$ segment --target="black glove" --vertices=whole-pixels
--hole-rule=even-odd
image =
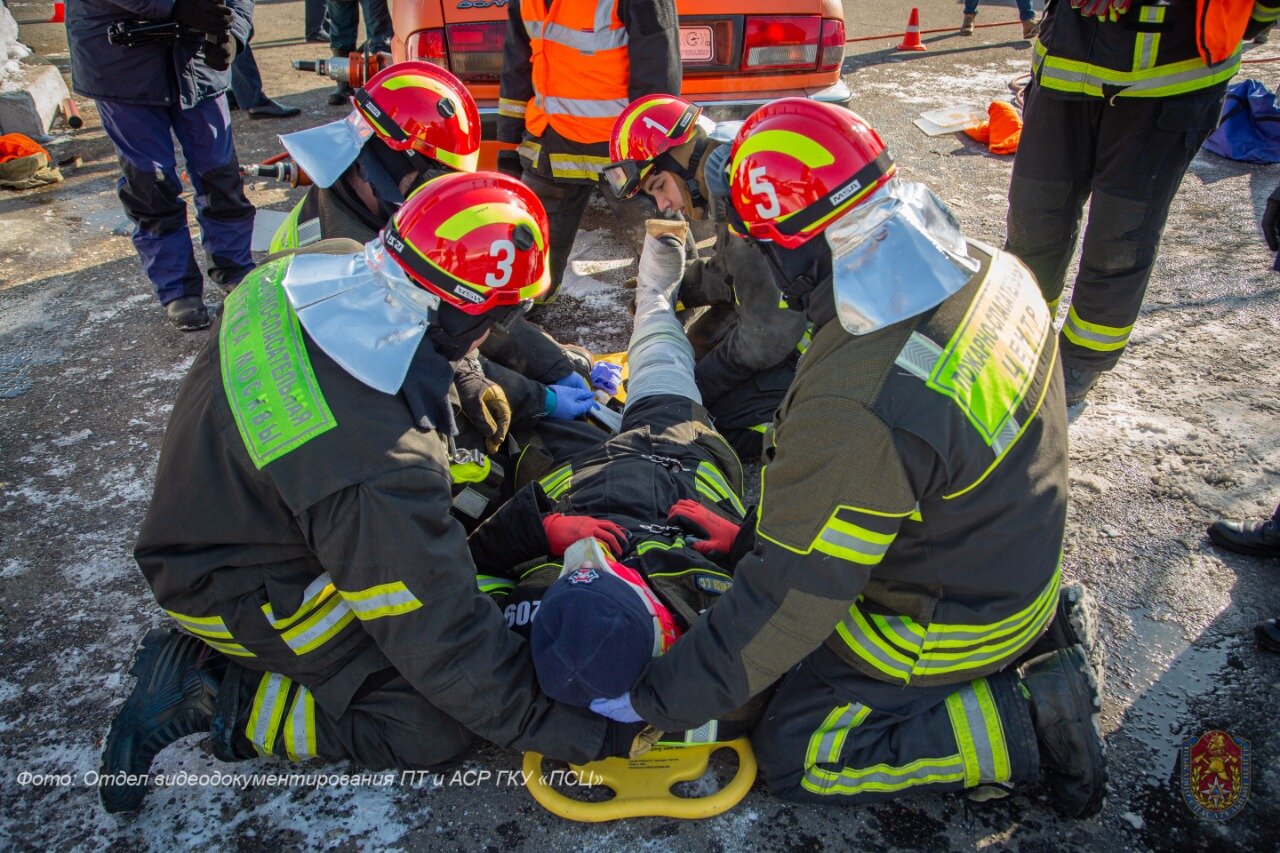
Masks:
[[[613,757],[627,758],[637,757],[647,751],[657,737],[655,737],[637,751],[635,747],[637,739],[645,732],[651,728],[643,722],[633,723],[621,723],[608,719],[604,740],[600,754],[596,755],[596,760]]]
[[[1280,251],[1280,186],[1277,187],[1268,199],[1261,221],[1262,232],[1267,245],[1272,252]]]
[[[220,35],[230,31],[232,20],[231,8],[215,0],[174,0],[171,16],[177,23],[189,29],[213,35]]]
[[[523,167],[519,155],[515,149],[505,149],[498,152],[497,157],[497,170],[501,173],[520,179],[523,172]]]
[[[500,449],[505,441],[511,424],[512,412],[509,400],[501,386],[486,377],[478,359],[469,355],[455,365],[454,383],[458,393],[463,413],[485,438],[488,452],[493,453]]]
[[[205,64],[214,71],[228,71],[236,54],[236,41],[229,31],[219,36],[215,41],[206,36],[203,46]]]

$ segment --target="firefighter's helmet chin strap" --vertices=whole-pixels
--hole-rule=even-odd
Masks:
[[[709,202],[705,195],[697,178],[699,165],[708,146],[709,138],[703,133],[696,142],[687,167],[679,172],[680,176],[685,182],[691,202],[694,208],[706,210]]]

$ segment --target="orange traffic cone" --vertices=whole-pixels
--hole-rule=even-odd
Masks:
[[[900,51],[924,51],[928,48],[922,43],[920,36],[919,8],[912,7],[903,40],[896,49]]]

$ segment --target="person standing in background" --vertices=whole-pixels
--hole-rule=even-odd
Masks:
[[[371,53],[389,51],[393,28],[387,0],[328,0],[327,9],[330,47],[333,57],[344,57],[356,50],[360,11],[363,7],[367,50]],[[339,81],[334,92],[329,95],[328,104],[335,106],[345,105],[353,92],[348,83]]]
[[[211,318],[202,298],[204,281],[194,255],[178,171],[174,135],[181,145],[208,261],[208,278],[227,289],[236,286],[254,266],[249,252],[255,211],[245,195],[231,132],[226,92],[230,84],[230,67],[237,52],[247,46],[252,26],[253,0],[69,0],[65,12],[74,91],[95,101],[106,133],[117,151],[123,173],[116,186],[126,212],[135,227],[132,238],[143,267],[172,325],[184,332],[208,327]],[[182,27],[176,39],[129,46],[111,43],[107,34],[112,23],[140,18],[161,22],[172,19]]]

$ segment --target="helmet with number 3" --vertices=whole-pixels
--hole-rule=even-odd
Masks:
[[[412,194],[383,230],[382,238],[387,250],[415,283],[466,314],[476,315],[538,297],[548,289],[549,275],[546,254],[549,236],[547,219],[542,203],[522,182],[505,175],[494,173],[453,173],[430,180]]]
[[[731,153],[730,178],[731,219],[734,230],[755,239],[772,241],[791,250],[804,244],[853,207],[863,202],[895,175],[895,165],[878,134],[857,115],[843,108],[802,98],[785,98],[763,105],[746,120],[736,136]]]

